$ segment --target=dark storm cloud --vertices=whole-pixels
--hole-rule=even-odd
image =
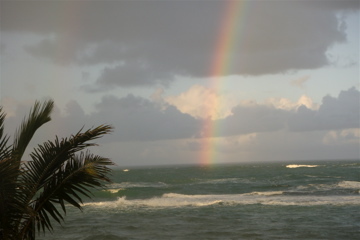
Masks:
[[[360,91],[354,88],[352,88],[346,91],[341,91],[338,98],[333,97],[329,96],[324,97],[321,105],[319,110],[315,111],[302,106],[298,109],[296,114],[292,116],[288,124],[290,129],[296,131],[330,130],[334,130],[350,128],[360,128]]]
[[[223,127],[223,131],[224,136],[238,135],[251,133],[258,132],[266,132],[277,131],[285,128],[287,120],[289,117],[290,113],[287,111],[268,106],[253,104],[255,105],[245,106],[239,105],[232,110],[233,114],[234,115],[230,116],[223,120],[218,120],[218,124]]]
[[[221,27],[225,18],[225,1],[28,1],[1,1],[1,31],[8,32],[13,31],[36,34],[42,39],[38,42],[29,44],[25,49],[33,56],[51,60],[59,64],[74,64],[85,65],[112,64],[112,67],[105,67],[97,82],[98,89],[107,89],[103,86],[147,86],[157,84],[166,85],[164,79],[171,81],[173,75],[183,75],[203,77],[209,74],[218,41]],[[346,40],[345,26],[340,24],[335,13],[359,8],[357,1],[248,1],[243,3],[237,28],[239,34],[237,43],[231,48],[232,65],[226,74],[237,74],[254,75],[283,72],[290,70],[319,68],[329,63],[325,53],[333,44]],[[145,70],[135,64],[140,62],[146,66]]]
[[[337,130],[353,128],[360,128],[360,92],[354,87],[345,91],[341,91],[338,97],[325,96],[318,110],[309,109],[303,105],[298,108],[296,112],[278,109],[268,106],[255,104],[246,106],[239,105],[233,109],[233,115],[222,120],[218,120],[216,124],[218,124],[223,127],[223,135],[227,136],[259,132],[272,132],[287,129],[291,131],[301,132],[310,131]]]
[[[76,62],[76,59],[79,51],[76,47],[72,46],[66,46],[58,40],[56,39],[44,39],[39,42],[35,44],[31,45],[24,46],[24,48],[28,53],[41,59],[48,60],[49,58],[57,64],[66,65],[72,64]]]
[[[174,106],[168,106],[164,109],[157,105],[157,104],[140,97],[136,97],[132,95],[128,95],[127,97],[119,99],[113,96],[104,97],[100,103],[96,107],[97,111],[89,116],[89,119],[96,119],[97,122],[105,122],[111,119],[116,131],[114,134],[113,139],[117,141],[143,141],[185,138],[191,138],[197,132],[198,126],[198,121],[189,115],[181,113]]]
[[[82,128],[87,129],[102,124],[110,124],[115,127],[114,132],[103,140],[108,141],[151,141],[175,139],[190,138],[194,137],[200,127],[200,121],[199,121],[187,114],[183,114],[173,106],[160,106],[156,103],[150,101],[130,94],[126,97],[120,98],[113,96],[109,96],[102,98],[101,102],[96,105],[94,113],[85,114],[81,106],[75,101],[71,101],[67,104],[64,112],[60,114],[60,110],[56,106],[52,115],[52,121],[44,126],[41,132],[46,134],[48,139],[52,139],[57,135],[61,137],[67,137],[77,132]],[[6,129],[8,133],[13,133],[16,127],[20,125],[20,122],[23,116],[27,116],[31,105],[19,104],[16,111],[15,115],[6,119]],[[37,137],[37,142],[45,141],[47,139]]]
[[[194,118],[189,115],[181,113],[178,109],[170,105],[161,108],[159,105],[143,98],[130,95],[124,98],[118,98],[111,96],[103,98],[101,103],[96,106],[97,111],[89,116],[89,119],[96,119],[97,122],[106,122],[106,119],[112,119],[116,129],[116,133],[113,138],[119,141],[145,141],[190,138],[200,138],[203,131],[206,131],[206,127],[216,126],[221,128],[217,137],[233,136],[251,133],[272,132],[287,130],[298,132],[304,132],[330,130],[338,130],[352,128],[359,128],[360,120],[360,91],[352,87],[351,89],[341,92],[338,97],[327,96],[323,98],[323,102],[318,110],[311,110],[303,106],[294,111],[282,110],[271,106],[255,104],[245,105],[239,105],[233,109],[233,115],[221,120],[217,120],[210,122],[211,126],[204,126],[204,121]]]
[[[50,123],[45,125],[43,133],[50,135],[42,140],[51,139],[56,135],[65,137],[76,132],[83,127],[87,128],[101,124],[112,124],[115,128],[114,133],[106,137],[105,141],[153,141],[175,139],[198,139],[206,129],[202,120],[196,119],[189,115],[180,112],[176,107],[169,105],[164,106],[146,99],[132,95],[121,98],[113,96],[104,97],[96,106],[94,113],[86,114],[76,101],[71,101],[66,105],[65,114],[61,114],[60,110],[56,108]],[[210,122],[211,127],[216,126],[221,128],[217,137],[233,136],[251,133],[282,132],[290,131],[296,134],[303,132],[311,132],[331,130],[339,130],[360,127],[360,91],[354,88],[340,92],[338,97],[325,96],[319,110],[312,110],[302,106],[295,111],[280,110],[270,106],[256,104],[236,106],[233,110],[233,115],[221,120]],[[6,126],[13,132],[20,123],[21,118],[27,114],[31,106],[19,105],[15,115],[7,119]]]
[[[103,85],[109,87],[116,86],[121,80],[121,86],[125,87],[149,86],[154,85],[167,86],[171,74],[166,74],[166,72],[158,71],[153,71],[152,67],[144,63],[138,62],[123,62],[125,63],[116,66],[112,68],[106,67],[103,70],[101,76],[97,80],[98,85]]]

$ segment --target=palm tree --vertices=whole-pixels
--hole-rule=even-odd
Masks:
[[[97,155],[91,154],[86,148],[97,145],[93,141],[112,131],[112,127],[108,125],[102,125],[85,131],[81,130],[68,138],[59,139],[57,136],[54,141],[48,141],[36,147],[30,154],[30,161],[22,161],[24,153],[36,130],[51,119],[50,117],[54,104],[51,99],[42,103],[36,101],[28,117],[24,119],[20,127],[16,132],[14,136],[13,144],[9,145],[9,136],[4,134],[4,126],[5,114],[0,107],[0,239],[35,239],[36,232],[49,230],[53,229],[52,225],[53,221],[61,223],[64,219],[67,203],[81,210],[82,197],[91,197],[90,188],[103,187],[105,182],[110,182],[109,175],[111,170],[108,166],[114,164],[111,160]]]

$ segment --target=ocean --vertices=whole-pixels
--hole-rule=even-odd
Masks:
[[[94,191],[93,199],[84,203],[83,212],[68,206],[66,220],[61,226],[55,223],[53,233],[40,234],[39,239],[109,240],[114,239],[187,239],[293,239],[360,239],[360,160],[356,161],[328,161],[289,163],[256,163],[202,166],[159,166],[116,169],[112,173],[113,183],[106,185],[105,189]]]

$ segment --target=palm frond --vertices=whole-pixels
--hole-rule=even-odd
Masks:
[[[62,223],[66,210],[65,204],[69,204],[80,209],[84,197],[91,197],[91,188],[102,187],[105,181],[111,181],[108,177],[110,170],[108,166],[113,164],[110,160],[84,151],[86,148],[97,145],[93,141],[112,131],[112,127],[108,125],[102,125],[82,132],[82,130],[68,138],[61,139],[57,138],[53,141],[48,141],[37,147],[30,155],[31,161],[25,162],[21,161],[23,155],[36,130],[50,120],[50,114],[55,104],[50,100],[43,103],[36,102],[28,117],[24,119],[20,127],[15,133],[13,145],[8,146],[9,137],[4,134],[4,124],[5,116],[0,106],[0,239],[35,239],[36,232],[42,230],[52,230],[52,221]]]
[[[81,210],[82,208],[80,204],[83,203],[83,196],[90,198],[91,196],[90,188],[101,187],[103,181],[109,182],[110,180],[107,176],[110,170],[107,166],[114,164],[109,159],[87,153],[81,153],[69,160],[51,179],[44,187],[44,189],[39,197],[34,201],[34,209],[39,212],[36,222],[38,230],[51,230],[52,228],[50,217],[59,223],[63,220],[63,216],[66,212],[65,202]],[[56,204],[60,204],[63,214],[56,208]]]
[[[2,112],[2,107],[0,107],[0,161],[9,157],[11,153],[10,148],[11,150],[11,147],[7,145],[9,138],[8,136],[4,135],[4,127],[5,113]]]
[[[36,101],[32,109],[29,114],[28,118],[24,118],[20,128],[16,132],[14,137],[13,150],[13,159],[18,162],[19,166],[22,157],[28,145],[36,131],[40,127],[47,122],[51,120],[50,115],[53,109],[54,105],[53,100],[49,100],[41,104],[40,102]]]
[[[18,193],[17,189],[19,186],[16,178],[20,175],[19,170],[12,162],[10,157],[11,155],[11,146],[7,146],[9,138],[8,136],[4,135],[4,126],[5,114],[2,110],[2,107],[0,107],[0,235],[14,235],[16,231],[15,231],[13,222],[16,220],[20,212],[21,206],[18,200]]]
[[[43,103],[42,105],[38,102],[36,102],[27,119],[24,119],[20,128],[16,133],[14,137],[14,143],[12,146],[8,146],[9,137],[4,134],[4,124],[5,116],[1,108],[0,115],[0,212],[1,224],[0,229],[3,229],[1,234],[6,236],[16,238],[18,224],[21,222],[21,217],[25,214],[29,215],[30,209],[24,203],[26,196],[22,190],[24,189],[24,182],[20,177],[23,172],[21,165],[21,159],[31,139],[38,128],[50,120],[50,114],[53,108],[53,101],[50,100]]]
[[[80,158],[76,157],[76,153],[88,147],[96,145],[92,140],[100,138],[103,135],[112,131],[112,127],[108,125],[103,125],[83,132],[79,132],[68,139],[66,137],[60,141],[57,137],[54,142],[48,141],[43,144],[38,146],[30,155],[32,159],[27,165],[27,170],[24,174],[23,179],[27,183],[25,191],[28,197],[28,202],[37,214],[34,216],[29,216],[29,221],[23,227],[28,228],[33,222],[37,222],[37,228],[52,230],[50,217],[59,223],[63,218],[62,214],[57,210],[55,204],[59,204],[65,213],[65,207],[64,203],[67,202],[81,209],[79,202],[83,202],[79,194],[89,197],[89,191],[82,186],[88,187],[101,186],[100,180],[105,181],[109,181],[106,175],[110,170],[102,167],[113,163],[110,160],[87,154],[87,155],[80,154]],[[34,200],[34,196],[40,193],[40,196]],[[74,176],[72,171],[78,172]],[[83,177],[76,178],[79,174]],[[86,174],[82,174],[85,170]],[[72,187],[69,186],[74,183]]]
[[[6,114],[3,112],[3,108],[1,106],[0,109],[0,139],[3,135],[4,131],[4,122]]]
[[[20,193],[19,191],[20,185],[16,178],[19,176],[19,170],[16,165],[12,164],[11,158],[4,158],[0,160],[0,231],[2,235],[8,236],[12,236],[16,234],[16,223],[19,217],[24,209],[19,199],[21,199]]]
[[[91,146],[98,145],[90,141],[97,139],[112,131],[112,127],[108,125],[102,125],[84,132],[79,132],[68,139],[66,137],[60,141],[57,137],[54,142],[48,141],[43,144],[38,146],[30,155],[32,161],[28,162],[27,166],[28,170],[24,176],[26,182],[31,183],[32,189],[30,195],[34,195],[38,190],[42,188],[49,178],[51,178],[55,172],[67,162],[75,153]]]

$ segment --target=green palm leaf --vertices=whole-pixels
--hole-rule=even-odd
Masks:
[[[17,229],[22,220],[21,216],[25,213],[29,214],[32,210],[25,204],[26,198],[25,192],[22,190],[26,189],[26,185],[21,177],[25,170],[22,166],[21,159],[32,137],[40,126],[49,121],[50,121],[50,114],[53,108],[53,101],[49,100],[41,104],[40,102],[36,102],[28,117],[23,120],[21,127],[17,131],[14,137],[14,142],[12,146],[7,146],[8,138],[7,136],[3,136],[4,130],[4,124],[5,114],[1,112],[0,117],[0,200],[0,220],[0,234],[5,238],[19,238]]]
[[[13,148],[13,152],[12,150],[14,160],[15,160],[20,164],[21,159],[28,145],[38,128],[40,128],[42,125],[51,120],[50,115],[52,111],[55,103],[51,100],[47,100],[42,105],[40,102],[36,101],[33,108],[30,113],[27,119],[25,118],[22,123],[20,128],[16,132],[14,139]]]
[[[50,100],[43,103],[36,102],[28,117],[24,119],[21,126],[15,135],[13,146],[8,146],[9,137],[4,135],[4,123],[5,115],[0,107],[0,239],[35,239],[37,231],[52,230],[52,221],[62,222],[66,213],[66,203],[82,209],[81,205],[83,197],[91,197],[90,188],[102,187],[105,182],[111,181],[108,177],[110,170],[108,166],[113,164],[110,160],[83,150],[96,145],[93,141],[112,131],[112,127],[108,125],[101,125],[83,132],[80,131],[68,138],[60,139],[56,137],[54,141],[48,141],[34,149],[30,155],[31,161],[21,163],[21,158],[37,129],[50,120],[50,114],[55,104]]]
[[[5,113],[2,112],[2,108],[0,108],[0,240],[2,235],[14,235],[15,232],[13,223],[17,218],[20,211],[17,211],[21,208],[21,204],[17,200],[17,192],[16,190],[19,186],[16,180],[19,174],[19,170],[16,165],[12,164],[11,157],[11,147],[7,145],[9,137],[4,134],[4,127]]]
[[[4,135],[4,127],[5,113],[2,112],[2,108],[0,106],[0,161],[9,157],[11,153],[10,148],[10,146],[7,146],[7,145],[9,138],[8,136]]]
[[[88,147],[97,145],[89,141],[94,140],[111,131],[113,127],[106,125],[102,125],[88,130],[83,133],[79,132],[74,136],[60,140],[57,137],[54,142],[49,141],[37,147],[31,154],[32,161],[28,161],[27,170],[23,176],[24,180],[27,184],[26,194],[28,197],[28,203],[35,211],[36,215],[31,216],[27,216],[28,220],[24,223],[22,232],[27,232],[35,221],[39,230],[52,229],[50,217],[59,223],[64,218],[54,204],[60,204],[65,214],[65,207],[64,203],[67,202],[80,209],[80,204],[82,200],[79,194],[89,197],[89,191],[84,187],[92,187],[101,186],[100,180],[109,181],[106,175],[110,169],[102,167],[113,163],[111,161],[89,155],[80,154],[80,158],[74,154]],[[89,161],[92,159],[96,159],[96,161]],[[33,197],[39,195],[38,199]]]
[[[76,156],[75,156],[68,161],[65,166],[58,171],[44,187],[44,189],[39,197],[34,202],[34,209],[39,212],[36,222],[38,230],[42,229],[43,230],[52,228],[50,218],[51,217],[56,221],[60,223],[63,218],[62,214],[56,207],[59,203],[64,214],[66,212],[65,203],[68,203],[75,207],[82,209],[80,203],[82,203],[82,196],[90,197],[91,193],[89,188],[98,187],[102,187],[102,181],[110,181],[106,175],[109,173],[110,169],[105,166],[112,165],[112,162],[108,159],[97,156],[87,153],[82,153]]]
[[[54,142],[49,141],[39,146],[30,154],[32,161],[29,161],[27,165],[28,170],[24,177],[27,183],[31,183],[31,192],[28,193],[31,198],[40,189],[44,187],[49,178],[52,178],[57,171],[67,163],[67,161],[73,157],[75,153],[91,146],[95,146],[96,144],[88,141],[94,140],[111,131],[113,127],[106,125],[102,125],[93,129],[90,129],[83,133],[79,132],[75,135],[69,138],[70,139],[65,138],[60,141],[57,137]]]

